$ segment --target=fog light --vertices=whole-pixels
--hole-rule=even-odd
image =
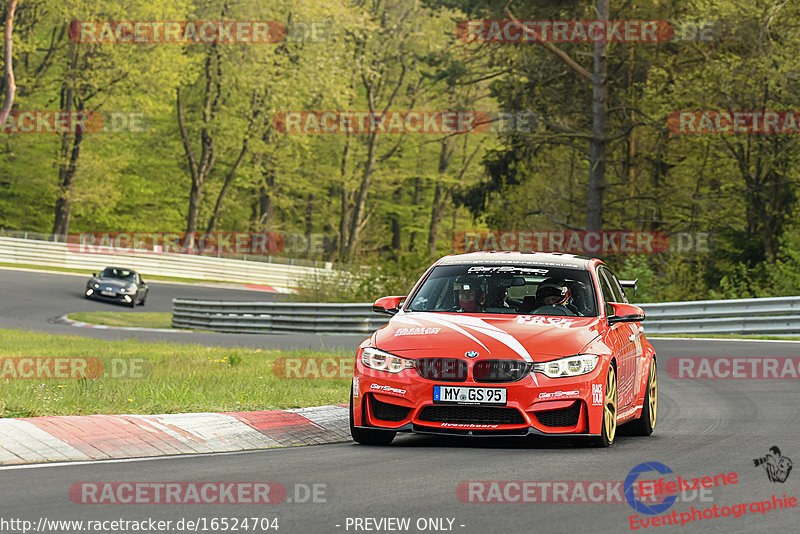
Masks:
[[[93,289],[89,288],[86,292],[86,296],[89,296],[93,294]]]
[[[126,302],[131,302],[131,297],[127,295],[123,297]]]

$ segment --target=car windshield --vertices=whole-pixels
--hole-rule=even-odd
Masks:
[[[135,281],[135,273],[132,271],[123,269],[113,268],[108,267],[103,270],[100,274],[100,278],[107,278],[118,279],[133,282]]]
[[[562,316],[598,316],[595,294],[589,271],[581,268],[554,267],[546,265],[526,264],[505,265],[489,264],[469,264],[465,265],[439,265],[433,270],[413,296],[408,311],[541,315]]]

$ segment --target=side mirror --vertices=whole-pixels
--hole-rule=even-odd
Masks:
[[[399,312],[401,302],[405,300],[407,296],[386,296],[375,301],[372,308],[373,312],[386,314],[390,315],[394,315]]]
[[[635,296],[637,295],[638,287],[638,279],[633,279],[635,280],[619,280],[620,284],[623,288],[628,288],[633,289],[633,295]]]
[[[97,273],[93,273],[92,275],[93,277],[97,277]]]
[[[639,322],[645,319],[645,315],[644,310],[637,306],[623,303],[608,303],[608,305],[611,309],[612,313],[607,316],[607,321],[609,325],[621,322]]]

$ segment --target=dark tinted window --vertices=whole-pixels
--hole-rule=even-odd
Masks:
[[[627,301],[621,286],[616,277],[608,268],[600,267],[600,270],[606,278],[612,296],[605,301],[609,302],[626,303]]]
[[[135,273],[132,271],[124,269],[113,268],[107,267],[100,273],[100,277],[118,279],[133,282],[135,281]]]
[[[600,281],[601,290],[603,294],[603,299],[605,303],[616,302],[616,298],[610,284],[607,279],[604,275],[602,267],[598,269],[598,277]]]
[[[616,302],[626,303],[628,302],[627,297],[618,279],[614,273],[609,269],[604,269],[609,279],[612,289],[615,293],[615,295],[618,294],[620,299]]]
[[[598,315],[595,294],[588,270],[532,264],[486,264],[440,265],[435,268],[411,298],[408,311],[488,313],[499,314],[528,314],[574,316],[594,316]],[[547,292],[559,294],[558,304],[545,304],[541,296]],[[470,305],[465,305],[465,294]],[[546,286],[548,291],[538,291]]]

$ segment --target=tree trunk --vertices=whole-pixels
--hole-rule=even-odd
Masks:
[[[4,41],[5,47],[4,61],[5,61],[4,83],[6,91],[2,108],[0,112],[0,126],[4,123],[6,117],[13,105],[16,89],[15,79],[13,69],[13,22],[17,0],[10,0],[8,5],[5,23]]]
[[[603,197],[605,186],[605,122],[607,91],[606,80],[607,65],[606,48],[606,42],[599,40],[594,43],[594,65],[592,77],[593,95],[592,109],[593,113],[592,136],[590,144],[590,162],[587,207],[586,231],[601,231],[603,222]],[[597,0],[598,20],[608,20],[609,0]]]
[[[55,204],[53,233],[55,239],[60,240],[62,236],[66,237],[69,231],[72,202],[72,190],[74,177],[80,152],[80,146],[82,139],[82,132],[79,128],[76,132],[62,134],[58,171],[57,196]],[[75,45],[70,45],[70,63],[67,78],[62,86],[60,104],[63,111],[70,114],[73,110],[75,74],[78,60],[78,52]],[[80,100],[77,111],[83,111],[83,104]]]
[[[438,239],[438,231],[443,212],[444,203],[443,202],[443,196],[444,188],[441,182],[437,182],[435,187],[430,219],[428,241],[428,246],[431,255],[435,255]]]
[[[415,220],[417,213],[416,209],[420,202],[421,191],[422,187],[422,179],[418,176],[414,178],[414,185],[412,201],[412,216]],[[413,230],[410,234],[410,238],[408,250],[413,251],[415,247],[416,242],[417,232]]]
[[[275,171],[273,166],[262,170],[263,181],[259,189],[259,228],[262,230],[269,230],[269,227],[272,223],[274,208],[274,204],[272,196],[275,185]]]
[[[398,213],[394,213],[391,218],[391,224],[392,242],[391,240],[392,257],[396,258],[401,248],[402,228],[400,219],[401,215]],[[403,205],[402,201],[403,195],[402,196],[403,188],[402,183],[394,192],[393,197],[394,205],[399,207]]]
[[[305,235],[307,242],[306,257],[310,258],[312,255],[312,248],[313,219],[315,204],[315,198],[313,193],[309,193],[306,203],[305,224]]]
[[[205,180],[211,172],[215,161],[214,144],[210,129],[217,111],[221,93],[222,76],[221,71],[221,58],[215,43],[207,56],[205,66],[205,97],[203,110],[201,134],[201,149],[199,162],[195,156],[185,123],[181,87],[176,88],[176,100],[177,116],[182,142],[189,166],[191,181],[191,186],[185,238],[183,245],[184,251],[196,251],[194,235],[195,236],[199,222],[199,211]],[[212,58],[216,56],[216,79],[212,71]]]
[[[353,210],[345,256],[347,262],[352,260],[358,243],[360,238],[362,227],[362,217],[366,210],[366,204],[375,164],[376,156],[378,133],[374,132],[368,134],[368,152],[360,186]]]
[[[345,263],[346,257],[346,252],[348,243],[347,234],[351,212],[350,204],[351,200],[349,192],[347,188],[347,168],[351,138],[351,135],[347,132],[341,160],[340,174],[341,180],[340,212],[339,231],[337,246],[340,261]]]
[[[254,91],[251,103],[251,116],[246,133],[242,141],[240,152],[234,164],[225,178],[221,189],[216,200],[213,214],[209,222],[207,232],[210,233],[215,231],[217,226],[221,210],[222,203],[229,187],[235,177],[237,171],[243,161],[248,149],[248,145],[255,122],[259,114],[260,106],[257,105],[256,93]]]
[[[447,138],[442,141],[439,159],[438,170],[439,177],[436,183],[431,210],[428,238],[428,245],[431,255],[435,255],[438,238],[438,231],[440,222],[443,214],[444,202],[444,186],[442,182],[443,177],[447,170],[453,153],[450,139]]]

